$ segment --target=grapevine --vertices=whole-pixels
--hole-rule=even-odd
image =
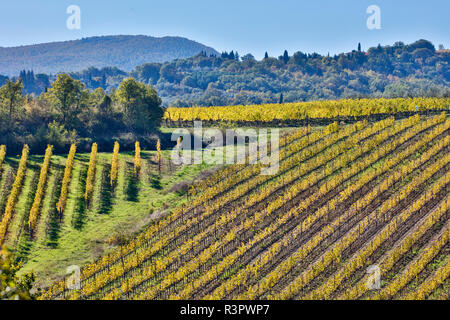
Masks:
[[[33,204],[29,214],[28,225],[29,230],[32,231],[34,227],[40,212],[40,209],[45,190],[45,187],[47,180],[48,173],[50,165],[51,158],[52,156],[53,146],[49,145],[46,150],[43,163],[41,169],[37,188]]]
[[[21,157],[19,163],[19,165],[16,176],[9,195],[4,212],[3,217],[0,223],[0,246],[3,245],[5,239],[8,226],[14,212],[14,208],[18,199],[22,186],[23,181],[26,173],[26,169],[29,151],[28,145],[25,145],[23,148]]]
[[[60,220],[61,219],[66,205],[68,195],[68,191],[71,179],[72,171],[74,163],[74,159],[76,151],[76,145],[72,144],[70,148],[68,156],[66,162],[63,179],[62,182],[61,192],[58,203],[57,203],[56,207],[60,216]]]

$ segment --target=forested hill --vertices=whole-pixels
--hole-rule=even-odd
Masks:
[[[133,77],[139,81],[155,86],[164,106],[199,106],[239,105],[320,100],[332,100],[346,98],[362,98],[430,96],[450,96],[450,50],[437,50],[432,43],[426,40],[419,40],[410,44],[399,42],[386,46],[379,46],[366,49],[355,43],[354,51],[333,56],[323,56],[316,53],[287,52],[277,57],[268,54],[261,60],[257,60],[250,54],[241,56],[236,52],[225,52],[216,56],[204,52],[189,58],[175,60],[165,63],[147,63],[136,67],[130,71],[125,71],[118,68],[91,68],[69,74],[74,78],[80,80],[90,89],[101,87],[108,91],[118,86],[124,78]],[[51,85],[54,77],[28,71],[20,74],[24,84],[24,93],[39,94]],[[0,85],[6,80],[0,76]]]
[[[177,37],[165,37],[159,38],[141,35],[135,36],[122,35],[118,36],[105,36],[84,38],[80,40],[47,43],[16,47],[0,48],[0,74],[7,75],[18,75],[21,70],[32,70],[36,73],[47,73],[54,74],[58,72],[78,71],[91,67],[101,68],[106,67],[118,67],[126,71],[132,70],[135,66],[150,62],[165,62],[180,58],[186,58],[197,54],[202,51],[208,54],[218,54],[215,50],[199,43],[185,38]]]

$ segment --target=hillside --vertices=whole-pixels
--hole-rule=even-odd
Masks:
[[[117,67],[128,72],[138,65],[150,62],[167,62],[175,59],[191,57],[202,51],[208,54],[218,54],[215,50],[189,39],[178,37],[165,37],[159,38],[141,35],[135,36],[121,35],[119,36],[105,36],[84,38],[80,40],[47,43],[15,47],[0,47],[0,74],[12,76],[17,75],[23,70],[32,70],[36,73],[44,73],[55,74],[59,72],[79,71],[91,67],[101,68],[106,67]]]
[[[187,107],[196,106],[213,106],[244,105],[343,99],[351,98],[438,97],[450,97],[450,52],[443,50],[436,50],[433,44],[425,39],[408,44],[397,42],[392,45],[372,47],[365,51],[354,51],[326,57],[316,53],[305,53],[300,51],[277,57],[268,57],[258,61],[250,53],[243,56],[233,52],[214,56],[199,54],[189,58],[179,59],[165,63],[147,63],[137,66],[129,72],[115,68],[91,68],[84,70],[78,69],[70,75],[86,84],[87,88],[93,90],[100,87],[108,91],[118,87],[124,78],[131,77],[155,87],[165,106]],[[24,81],[24,92],[38,95],[47,89],[55,77],[28,72],[19,74]],[[6,80],[0,76],[0,85]]]
[[[429,117],[415,116],[397,121],[392,118],[372,123],[364,121],[344,126],[334,123],[322,128],[300,128],[280,141],[280,172],[271,176],[260,175],[260,167],[236,165],[228,166],[196,184],[194,198],[176,209],[129,242],[82,269],[81,290],[67,291],[64,280],[46,291],[41,298],[104,299],[355,299],[445,298],[449,284],[450,264],[448,246],[450,235],[448,208],[450,121],[443,115]],[[368,290],[366,269],[373,264],[379,265],[382,279],[381,291]]]
[[[118,166],[115,185],[111,186],[112,153],[98,153],[94,162],[90,163],[91,154],[76,152],[68,181],[64,176],[68,165],[67,156],[53,154],[49,159],[48,166],[42,171],[45,162],[44,157],[29,154],[23,176],[20,181],[18,158],[8,156],[0,166],[0,231],[0,245],[13,249],[17,260],[24,264],[21,272],[34,271],[38,278],[39,285],[47,286],[65,274],[67,264],[83,265],[100,257],[109,250],[126,241],[166,214],[168,210],[186,201],[186,186],[202,172],[206,174],[212,166],[206,165],[182,167],[171,165],[168,160],[169,152],[163,151],[163,160],[160,175],[155,151],[141,151],[140,156],[140,168],[138,174],[134,173],[134,153],[121,151],[118,157]],[[7,212],[7,202],[11,201],[13,184],[20,186],[17,201],[13,203],[14,211],[9,219],[5,219]],[[64,194],[67,196],[61,213],[57,208]],[[92,186],[86,199],[87,184]],[[63,192],[63,185],[67,186],[67,191]]]

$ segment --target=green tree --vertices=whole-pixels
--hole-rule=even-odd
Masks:
[[[54,105],[62,115],[63,119],[63,124],[68,128],[74,128],[75,126],[74,120],[81,111],[83,106],[85,106],[89,98],[89,92],[81,81],[75,80],[66,74],[59,74],[48,91],[48,94]]]
[[[128,78],[121,83],[115,94],[117,101],[123,112],[125,123],[130,129],[141,132],[148,132],[154,129],[159,123],[163,114],[163,111],[161,107],[161,100],[157,95],[156,90],[151,86],[138,82],[132,78]]]
[[[170,64],[166,64],[160,69],[160,73],[161,77],[162,78],[168,82],[176,82],[181,80],[179,75],[178,75],[176,66],[172,63],[168,63]]]
[[[107,115],[107,114],[111,115],[112,111],[112,100],[110,96],[105,94],[102,100],[98,106],[99,109],[101,114],[103,115]]]
[[[139,81],[146,83],[156,84],[160,77],[160,73],[161,65],[156,63],[148,63],[141,66],[137,66],[133,72],[132,73],[133,76]]]
[[[74,130],[70,132],[65,129],[64,125],[59,124],[55,121],[48,124],[45,136],[45,141],[49,144],[54,145],[55,150],[63,150],[72,144],[76,142],[76,131]]]
[[[243,62],[248,61],[254,61],[255,59],[255,57],[251,54],[249,53],[241,57],[241,59]]]
[[[103,100],[105,96],[106,95],[104,89],[101,87],[99,87],[90,93],[89,98],[89,104],[93,106],[99,106]]]
[[[287,50],[285,50],[283,56],[283,60],[285,64],[287,64],[289,60],[289,55]]]
[[[9,121],[8,125],[13,126],[17,117],[19,109],[23,104],[24,99],[22,93],[23,87],[22,80],[20,79],[15,82],[8,80],[0,89],[0,98],[2,106],[7,110],[8,117]]]

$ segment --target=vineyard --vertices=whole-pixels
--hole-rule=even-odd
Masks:
[[[164,216],[148,224],[143,230],[81,269],[81,290],[68,290],[65,278],[47,288],[39,299],[448,299],[450,266],[449,245],[450,119],[444,113],[433,116],[414,116],[396,120],[392,117],[372,122],[364,120],[345,125],[335,122],[321,128],[303,127],[281,137],[279,171],[274,175],[260,175],[261,165],[229,165],[192,184],[186,196],[188,200],[171,207]],[[96,212],[106,217],[116,197],[126,197],[124,190],[135,190],[140,183],[139,200],[151,195],[151,189],[144,193],[142,184],[151,174],[160,175],[163,156],[159,140],[151,169],[147,155],[136,142],[134,154],[119,155],[120,146],[116,144],[112,155],[97,155],[97,145],[92,145],[92,154],[85,157],[86,164],[77,157],[74,145],[64,163],[47,165],[52,152],[49,146],[40,169],[27,167],[28,151],[25,147],[16,171],[13,164],[5,165],[0,148],[0,164],[2,168],[2,204],[1,239],[13,246],[16,241],[23,247],[64,231],[64,224],[81,225]],[[395,105],[388,103],[378,110],[374,100],[370,113],[414,111],[416,106],[433,105],[433,109],[448,109],[449,100],[405,99]],[[249,114],[235,113],[236,106],[224,111],[207,113],[210,119],[245,119],[270,120],[278,111],[249,108]],[[309,104],[286,106],[292,117],[329,116],[335,112],[331,103],[323,102],[323,109],[311,109]],[[201,107],[189,110],[167,111],[172,120],[205,119]],[[374,270],[381,280],[381,288],[374,290],[370,287],[374,275],[367,270]],[[362,115],[357,105],[345,106],[349,115]],[[28,194],[31,201],[18,197],[19,192]],[[133,211],[133,202],[129,201],[129,212]],[[24,175],[25,170],[34,170],[31,174]],[[73,197],[75,187],[79,199]],[[48,192],[41,191],[46,183]],[[55,227],[45,221],[54,221]]]
[[[90,153],[80,153],[76,145],[72,145],[67,156],[54,154],[52,145],[47,147],[43,156],[30,155],[28,146],[24,146],[22,154],[15,157],[6,156],[6,146],[0,146],[0,247],[6,247],[13,251],[17,261],[23,264],[22,272],[35,271],[40,285],[47,286],[64,275],[68,266],[72,264],[82,265],[99,258],[104,252],[109,250],[144,228],[160,215],[164,215],[169,207],[179,205],[187,200],[184,193],[170,190],[182,181],[190,181],[209,166],[189,167],[179,167],[171,165],[168,152],[142,151],[137,141],[133,152],[120,152],[120,145],[116,143],[111,153],[99,153],[97,143],[93,144]]]
[[[331,122],[335,120],[359,120],[359,118],[372,118],[376,119],[383,116],[406,114],[418,112],[426,114],[433,111],[450,110],[450,98],[398,98],[396,99],[355,99],[293,103],[244,106],[206,107],[174,108],[167,108],[163,118],[168,125],[173,124],[178,125],[196,120],[217,124],[217,121],[258,124],[293,124]]]

